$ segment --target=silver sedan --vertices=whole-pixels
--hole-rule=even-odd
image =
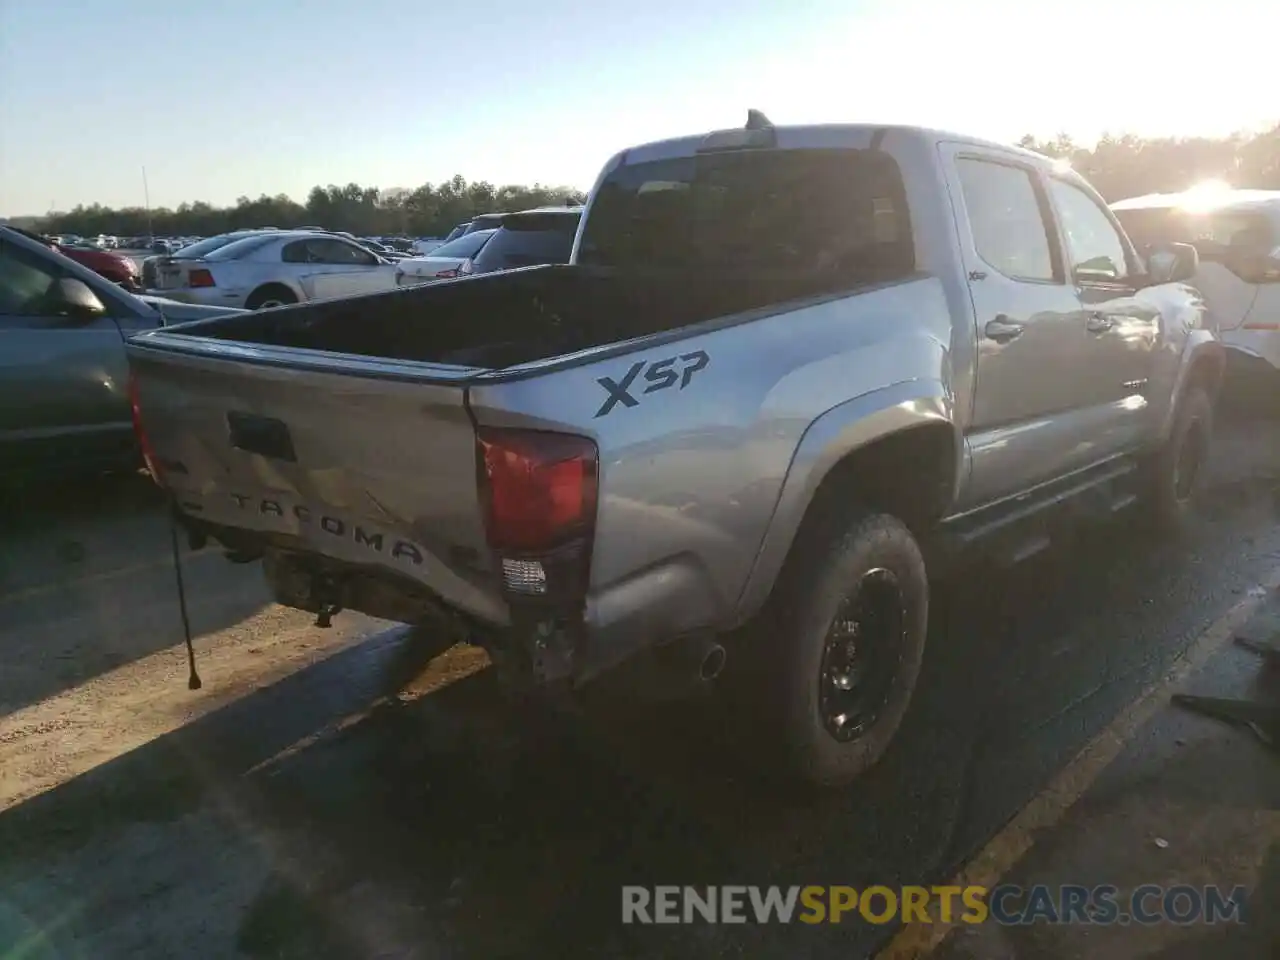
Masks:
[[[158,265],[154,294],[189,303],[257,309],[312,300],[337,298],[391,290],[396,287],[396,265],[354,242],[333,234],[309,231],[272,231],[239,239],[195,259],[172,258]]]

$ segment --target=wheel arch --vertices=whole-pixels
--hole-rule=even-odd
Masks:
[[[834,500],[854,499],[898,516],[918,535],[953,503],[965,468],[962,439],[952,418],[952,404],[944,383],[909,381],[859,397],[833,408],[815,420],[805,432],[793,456],[771,520],[735,608],[735,621],[744,622],[757,613],[768,597],[806,520],[813,523]],[[903,470],[918,463],[923,469]]]
[[[271,291],[285,291],[292,297],[295,302],[301,302],[305,299],[300,289],[283,280],[271,280],[259,284],[252,289],[245,299],[246,306],[252,302],[258,295],[267,293]]]
[[[1170,436],[1181,399],[1185,396],[1188,390],[1198,386],[1205,389],[1212,402],[1216,402],[1224,380],[1226,364],[1226,351],[1220,341],[1206,337],[1190,341],[1183,355],[1183,359],[1168,408],[1165,412],[1159,436],[1160,444],[1164,443]]]

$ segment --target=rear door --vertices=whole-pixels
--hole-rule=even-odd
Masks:
[[[127,365],[121,327],[133,333],[150,325],[139,318],[103,316],[92,320],[74,320],[52,309],[45,298],[50,286],[64,275],[56,261],[0,239],[0,466],[25,469],[68,463],[91,463],[129,453],[133,442],[127,387]]]
[[[1037,170],[1015,155],[977,150],[967,145],[942,145],[959,227],[959,237],[976,318],[978,343],[973,408],[968,439],[973,467],[964,508],[976,507],[1064,473],[1067,460],[1078,459],[1077,444],[1084,426],[1077,419],[1079,370],[1084,354],[1078,323],[1080,300],[1068,279],[1043,179]]]
[[[1056,176],[1050,178],[1050,192],[1061,228],[1069,273],[1075,283],[1081,306],[1076,336],[1083,345],[1084,356],[1075,381],[1081,407],[1093,407],[1104,424],[1092,443],[1101,456],[1118,453],[1132,445],[1143,432],[1149,410],[1145,397],[1160,330],[1160,314],[1150,298],[1140,294],[1137,265],[1133,253],[1105,206],[1077,184]]]

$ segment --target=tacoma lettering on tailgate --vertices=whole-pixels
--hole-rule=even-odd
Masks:
[[[374,553],[385,554],[394,559],[404,559],[416,566],[424,562],[423,550],[412,542],[388,537],[382,532],[368,530],[357,523],[322,513],[317,514],[308,507],[300,505],[287,506],[278,501],[231,493],[231,498],[241,510],[251,510],[263,516],[293,517],[301,523],[311,525],[336,538],[350,540]]]

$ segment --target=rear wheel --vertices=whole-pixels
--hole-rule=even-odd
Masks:
[[[822,523],[806,522],[763,615],[744,641],[745,671],[737,681],[750,691],[741,704],[744,717],[753,717],[756,727],[746,745],[752,755],[811,784],[832,785],[851,781],[875,764],[886,751],[907,710],[919,674],[927,632],[929,587],[924,561],[914,538],[903,523],[887,514],[859,511]]]
[[[246,308],[252,310],[265,309],[297,303],[299,298],[287,287],[273,284],[261,287],[251,293],[246,302]]]

